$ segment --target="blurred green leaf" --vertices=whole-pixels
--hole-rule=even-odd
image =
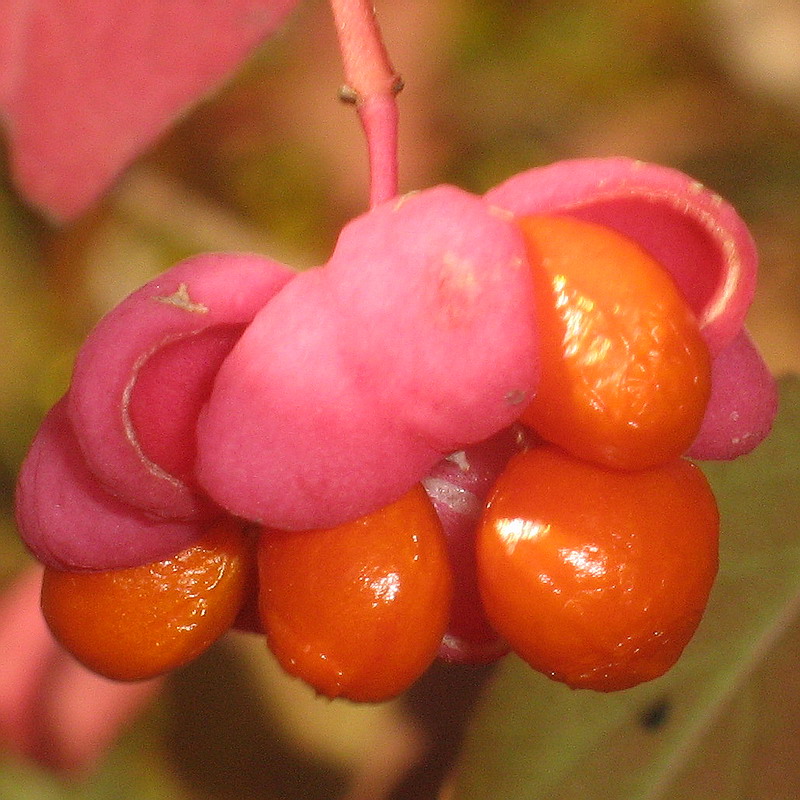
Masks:
[[[343,795],[347,777],[342,766],[307,750],[290,736],[275,709],[259,698],[259,692],[230,642],[225,639],[184,669],[174,672],[158,700],[127,730],[94,771],[85,776],[63,776],[0,753],[0,800],[296,800],[332,800]]]
[[[107,755],[97,770],[86,777],[74,776],[61,776],[10,758],[0,759],[0,799],[5,800],[190,800],[190,796],[180,784],[169,761],[165,756],[161,747],[163,724],[163,708],[158,706],[149,713],[140,718]]]
[[[0,795],[6,800],[63,800],[66,796],[64,787],[51,779],[46,775],[26,765],[7,763],[0,761]]]
[[[259,702],[257,687],[228,641],[222,641],[183,669],[172,674],[169,686],[164,747],[175,774],[192,798],[220,800],[332,800],[342,795],[346,779],[340,767],[305,750],[289,736],[273,704]]]
[[[796,636],[776,647],[800,614],[800,437],[800,377],[781,381],[781,409],[772,436],[754,453],[735,462],[703,465],[718,498],[723,521],[720,572],[703,624],[676,667],[661,679],[612,696],[571,690],[532,671],[518,659],[508,658],[483,701],[464,748],[455,798],[471,800],[500,797],[504,800],[661,800],[686,797],[753,798],[745,782],[756,780],[758,758],[764,760],[764,706],[783,718],[782,731],[791,725],[785,711],[799,705],[800,680],[775,683],[774,674],[793,675],[798,671]],[[800,792],[800,774],[794,758],[785,760],[792,765],[793,790],[763,797],[794,797]]]
[[[40,287],[37,274],[42,232],[14,198],[0,173],[0,341],[3,357],[0,361],[0,469],[5,477],[13,475],[23,455],[40,416],[38,407],[41,396],[46,393],[57,363],[65,348],[58,338],[53,318],[50,314],[52,299]]]

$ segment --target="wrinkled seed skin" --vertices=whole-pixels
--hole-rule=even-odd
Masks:
[[[568,217],[529,217],[518,220],[526,239],[538,305],[542,363],[541,379],[535,396],[520,418],[540,435],[578,457],[620,469],[645,469],[682,456],[698,434],[711,392],[711,361],[696,321],[668,273],[636,243],[604,227]]]
[[[42,612],[55,638],[86,667],[110,679],[124,681],[142,680],[163,674],[189,662],[205,650],[230,627],[242,606],[250,563],[250,547],[238,524],[231,522],[215,526],[198,542],[172,557],[154,563],[121,570],[93,572],[69,572],[46,568],[42,585]]]

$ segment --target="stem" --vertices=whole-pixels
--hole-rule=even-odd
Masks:
[[[356,105],[367,142],[370,171],[370,207],[396,196],[398,188],[398,155],[397,138],[398,116],[396,94],[403,87],[389,60],[370,0],[330,0],[343,61],[346,84],[340,91],[340,98]]]

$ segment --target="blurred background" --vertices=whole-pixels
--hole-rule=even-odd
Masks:
[[[731,201],[750,225],[761,252],[760,287],[748,323],[775,374],[800,370],[800,4],[798,0],[468,0],[379,0],[376,7],[391,57],[407,86],[401,95],[401,192],[447,181],[480,193],[517,171],[563,158],[619,154],[663,163],[686,171]],[[12,528],[11,509],[15,473],[43,414],[65,389],[76,349],[92,324],[123,296],[182,257],[206,250],[255,250],[303,268],[326,260],[343,222],[364,210],[368,199],[365,150],[356,114],[335,99],[342,72],[328,8],[321,0],[305,0],[287,24],[223,90],[197,107],[130,169],[104,201],[78,221],[58,230],[23,206],[0,160],[0,507],[0,581],[7,583],[28,562]],[[373,708],[318,701],[302,686],[282,677],[261,643],[242,636],[225,642],[176,677],[135,724],[94,777],[64,784],[9,756],[0,760],[12,798],[108,797],[199,798],[433,798],[457,754],[463,726],[489,670],[436,667],[407,698]],[[143,788],[138,777],[144,771],[159,777]]]

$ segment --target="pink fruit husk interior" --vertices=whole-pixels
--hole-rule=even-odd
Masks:
[[[529,435],[523,427],[515,425],[501,431],[486,441],[457,452],[439,462],[422,482],[442,523],[447,542],[448,553],[453,572],[453,599],[449,624],[438,653],[439,657],[448,661],[474,663],[491,662],[508,652],[508,646],[490,625],[483,610],[478,585],[475,543],[477,531],[487,495],[511,456],[529,445]]]
[[[105,316],[87,338],[77,358],[69,391],[69,414],[88,467],[108,492],[134,507],[169,518],[207,518],[217,513],[197,490],[190,471],[194,460],[194,429],[199,412],[208,395],[220,364],[252,318],[295,274],[287,267],[257,255],[216,253],[198,256],[180,263],[136,291]]]

